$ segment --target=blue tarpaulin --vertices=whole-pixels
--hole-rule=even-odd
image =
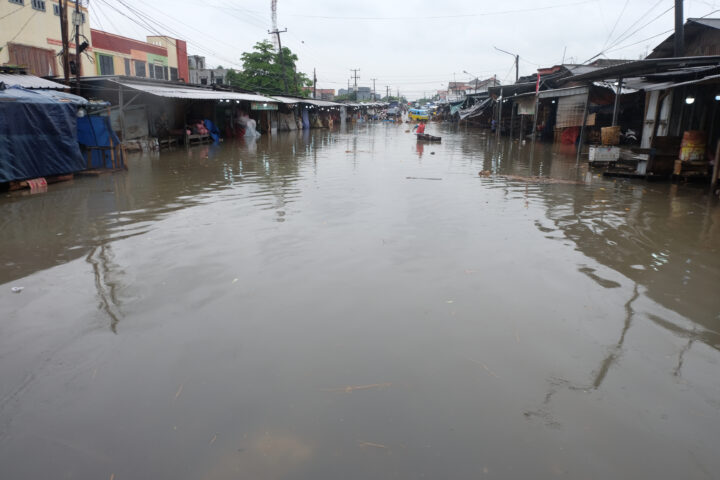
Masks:
[[[87,101],[81,97],[57,91],[46,91],[28,90],[18,87],[2,88],[0,85],[0,183],[71,173],[85,168],[83,159],[77,139],[77,109]]]
[[[94,116],[87,116],[77,119],[78,140],[80,144],[89,147],[95,147],[99,146],[110,147],[110,138],[113,146],[120,144],[120,140],[111,128],[108,117],[92,115]],[[92,168],[110,168],[113,166],[110,150],[94,150],[92,152]],[[116,159],[116,164],[121,164],[118,159]],[[120,155],[116,151],[115,155]]]

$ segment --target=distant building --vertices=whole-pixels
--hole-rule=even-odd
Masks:
[[[29,73],[39,76],[63,76],[62,56],[58,56],[62,48],[59,4],[55,2],[36,0],[0,0],[0,65],[16,65],[26,68]],[[88,42],[86,53],[92,52],[87,9],[81,5],[78,21],[81,35],[81,44]],[[70,50],[71,72],[74,73],[75,55],[74,31],[76,26],[73,22],[74,6],[68,12],[68,30],[71,34]],[[87,55],[83,53],[81,57],[82,75],[94,74],[95,68]]]
[[[316,99],[327,100],[325,101],[330,101],[334,100],[335,96],[335,90],[333,89],[317,89],[316,92]]]
[[[125,37],[102,31],[91,29],[93,48],[97,75],[121,75],[155,79],[188,82],[188,75],[186,45],[185,41],[163,36],[148,36],[146,42]]]
[[[188,57],[189,72],[190,84],[209,85],[223,85],[227,83],[227,74],[229,70],[224,68],[220,68],[210,69],[206,68],[205,56],[192,55]]]
[[[684,26],[684,51],[683,56],[705,56],[720,55],[720,18],[689,18]],[[668,58],[674,56],[674,45],[675,35],[673,34],[657,46],[653,50],[647,58]]]

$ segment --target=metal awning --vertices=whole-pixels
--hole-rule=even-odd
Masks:
[[[706,83],[720,83],[720,74],[683,82],[672,83],[674,82],[666,82],[649,85],[645,89],[646,91],[665,90],[663,89],[676,88],[682,86],[696,85]]]
[[[270,103],[278,103],[276,99],[255,94],[214,90],[203,88],[197,88],[176,86],[112,80],[113,82],[128,88],[156,96],[170,98],[174,98],[200,100],[239,100]]]
[[[288,104],[295,104],[302,103],[320,107],[339,107],[343,105],[337,103],[323,100],[319,100],[306,98],[293,97],[277,96],[273,96],[272,99],[279,103]]]
[[[68,86],[32,75],[22,74],[0,74],[0,83],[3,83],[8,86],[17,86],[28,89],[47,89],[64,90],[69,88]]]

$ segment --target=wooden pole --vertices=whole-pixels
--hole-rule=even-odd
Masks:
[[[540,95],[536,94],[534,111],[533,122],[532,137],[531,160],[534,155],[535,146],[537,133],[537,127],[539,104],[539,96]]]
[[[720,173],[719,163],[718,161],[720,157],[720,140],[718,140],[715,155],[715,162],[711,179],[711,192],[714,193],[717,186],[718,180]]]
[[[584,143],[584,139],[585,129],[587,121],[589,110],[590,99],[591,91],[590,87],[588,87],[588,92],[584,110],[583,118],[583,122],[581,127],[580,136],[578,140],[578,145],[576,157],[576,163],[579,163],[580,158],[582,150]]]
[[[67,14],[67,0],[59,0],[59,8],[61,27],[61,40],[63,48],[62,62],[63,66],[65,84],[69,85],[70,78],[69,55],[68,21]]]
[[[80,13],[79,0],[75,0],[75,14],[74,18],[75,28],[75,70],[76,90],[76,94],[80,95],[81,91],[80,82],[80,76],[82,75],[82,71],[80,55],[80,36],[79,32],[80,26]]]

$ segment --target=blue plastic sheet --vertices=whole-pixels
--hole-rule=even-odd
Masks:
[[[110,139],[112,138],[113,145],[118,145],[120,140],[112,129],[107,116],[87,116],[77,119],[78,140],[81,145],[93,147],[100,146],[110,147]],[[112,158],[109,150],[92,150],[92,168],[112,168]]]
[[[0,183],[70,173],[84,169],[84,163],[77,139],[77,108],[86,101],[80,97],[59,92],[32,91],[15,87],[0,90]]]

